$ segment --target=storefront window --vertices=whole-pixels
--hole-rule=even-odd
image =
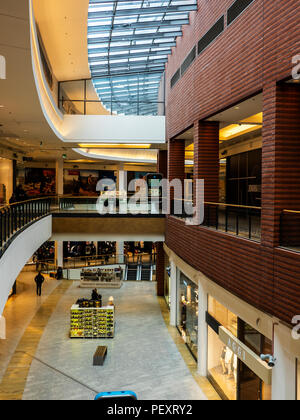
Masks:
[[[272,387],[266,384],[244,363],[233,353],[232,348],[227,347],[220,339],[213,321],[208,327],[208,370],[209,378],[219,393],[224,399],[235,400],[271,400]],[[252,327],[240,319],[221,304],[209,295],[208,304],[209,315],[220,324],[259,357],[262,354],[272,354],[272,342]]]
[[[237,400],[237,376],[238,362],[237,358],[229,348],[220,340],[218,335],[208,326],[208,368],[209,378],[212,382],[219,393],[224,399],[233,400]]]
[[[267,385],[255,375],[243,364],[241,364],[241,372],[240,399],[243,399],[243,392],[247,397],[247,399],[256,400],[258,399],[263,400],[272,400],[272,387]],[[272,346],[272,342],[248,324],[239,319],[238,322],[238,336],[241,342],[245,344],[255,353],[259,356],[262,354],[272,354],[273,351]]]
[[[226,308],[212,297],[210,296],[209,295],[208,304],[208,310],[209,314],[223,326],[228,330],[236,337],[237,337],[238,324],[238,319],[236,315],[235,315]]]
[[[178,327],[181,333],[184,340],[188,346],[195,358],[197,359],[198,353],[198,287],[191,281],[185,276],[181,272],[180,279],[180,285],[179,320]]]

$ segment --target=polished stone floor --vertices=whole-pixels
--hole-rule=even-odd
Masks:
[[[34,294],[31,273],[23,273],[24,293],[10,301],[5,310],[8,324],[8,340],[0,342],[0,378],[5,385],[2,389],[13,388],[18,376],[18,368],[24,377],[24,385],[17,383],[25,388],[13,397],[17,400],[19,395],[24,400],[92,400],[96,393],[104,391],[134,390],[140,399],[168,400],[205,399],[214,398],[214,393],[209,393],[210,388],[205,381],[197,380],[185,361],[178,345],[170,333],[164,320],[160,304],[155,295],[155,283],[128,282],[119,290],[110,291],[105,289],[102,293],[104,304],[113,293],[116,306],[116,334],[113,340],[70,340],[68,335],[70,307],[79,297],[87,297],[88,291],[79,289],[78,283],[60,282],[53,280],[46,280],[43,298],[37,298]],[[93,367],[93,355],[98,345],[108,345],[108,356],[103,367]],[[24,357],[20,360],[20,355],[26,349],[26,358],[24,367]],[[30,337],[36,335],[35,341]]]

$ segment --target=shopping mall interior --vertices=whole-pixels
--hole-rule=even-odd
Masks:
[[[175,401],[300,400],[300,0],[92,0],[1,0],[0,11],[0,400],[106,400]]]

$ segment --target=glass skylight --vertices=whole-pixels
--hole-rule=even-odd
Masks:
[[[160,83],[171,48],[176,45],[176,37],[182,35],[182,25],[189,24],[189,12],[197,9],[197,0],[137,0],[133,1],[123,0],[90,0],[88,19],[88,44],[89,64],[94,85],[98,95],[104,106],[115,113],[125,115],[156,115],[158,108],[158,95]]]

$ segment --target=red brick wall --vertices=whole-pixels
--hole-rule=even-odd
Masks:
[[[201,227],[184,226],[184,221],[170,216],[167,221],[167,234],[166,245],[193,267],[224,288],[259,309],[276,317],[289,324],[294,316],[300,314],[300,255],[295,257],[295,253],[280,249],[274,249],[262,246],[258,243],[252,242]]]
[[[231,25],[225,28],[225,32],[199,56],[184,75],[174,87],[170,90],[170,80],[189,52],[198,41],[225,12],[234,0],[198,0],[199,11],[191,13],[191,24],[184,27],[182,38],[178,38],[177,43],[169,60],[166,70],[167,100],[167,135],[170,139],[198,121],[216,113],[262,90],[265,83],[282,79],[290,75],[292,66],[292,57],[300,52],[300,0],[257,0]]]
[[[205,153],[205,143],[202,155],[197,139],[200,121],[237,103],[263,90],[264,104],[262,214],[262,243],[255,243],[200,227],[187,227],[182,220],[168,216],[166,240],[168,246],[192,266],[229,291],[258,308],[279,318],[289,324],[294,315],[300,314],[300,254],[277,248],[279,244],[280,214],[283,209],[300,209],[300,97],[297,87],[277,84],[291,75],[293,55],[300,54],[300,0],[257,0],[210,46],[199,56],[171,91],[169,81],[194,45],[227,10],[234,0],[198,0],[199,11],[191,14],[191,25],[184,28],[184,36],[178,40],[169,61],[166,72],[167,88],[167,137],[171,139],[192,125],[196,127],[195,142],[199,155],[195,157],[195,169],[202,178],[209,177],[212,163]],[[172,154],[172,174],[177,172],[182,163],[174,159]],[[213,151],[213,141],[211,137],[208,147]]]
[[[160,150],[158,153],[158,172],[162,174],[165,177],[163,178],[167,178],[168,168],[168,151],[166,150]]]

